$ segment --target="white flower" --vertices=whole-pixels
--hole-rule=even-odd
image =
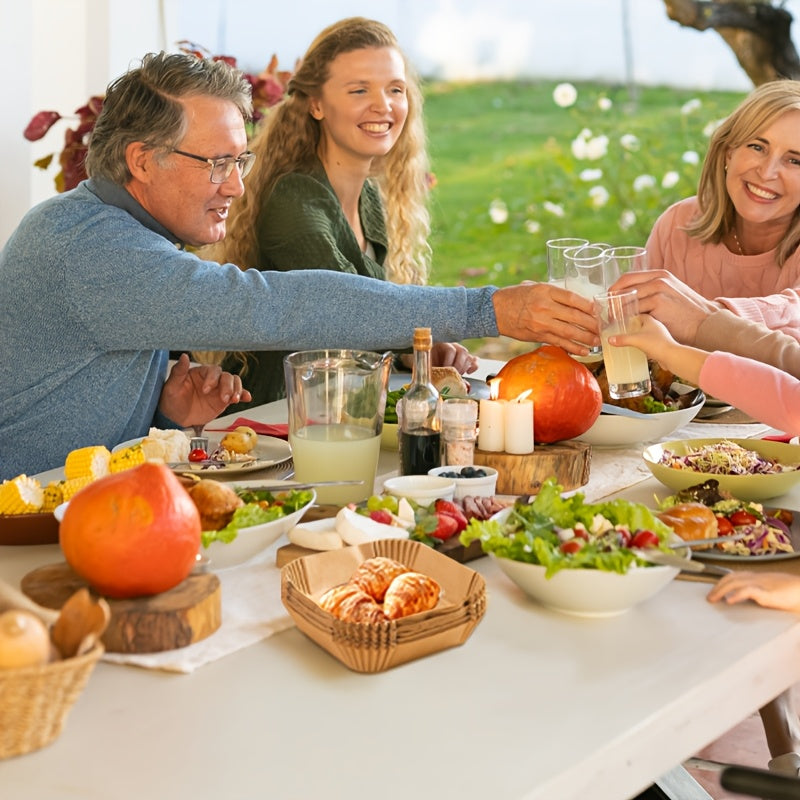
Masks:
[[[587,159],[587,139],[584,137],[583,132],[571,142],[571,151],[574,157],[579,160]]]
[[[598,185],[590,188],[588,193],[590,198],[592,207],[598,209],[604,206],[608,202],[610,195],[607,189],[602,186]]]
[[[600,97],[597,102],[598,108],[602,111],[606,111],[610,110],[613,104],[610,98],[606,97]]]
[[[504,201],[495,198],[490,204],[489,211],[489,215],[493,223],[498,224],[504,224],[508,219],[509,214],[508,209]]]
[[[709,138],[724,120],[712,120],[706,124],[706,125],[703,129],[703,135]]]
[[[571,83],[561,83],[556,86],[553,92],[553,100],[559,107],[566,108],[571,106],[577,101],[577,90]]]
[[[530,234],[538,234],[541,230],[541,226],[539,222],[532,219],[527,219],[524,224],[525,230]]]
[[[678,182],[680,177],[678,172],[674,171],[667,171],[663,177],[660,185],[664,188],[671,188],[675,186]]]
[[[558,217],[564,217],[565,212],[563,206],[553,203],[549,201],[543,201],[543,209],[548,212]]]
[[[591,182],[599,180],[603,175],[603,170],[598,168],[592,169],[587,168],[583,170],[579,173],[579,177],[581,181],[587,182]]]
[[[622,210],[619,220],[619,228],[624,231],[630,229],[636,222],[636,216],[635,212],[629,209]]]
[[[626,150],[632,152],[638,151],[640,147],[640,141],[634,134],[628,133],[620,136],[620,145]]]
[[[697,165],[700,159],[699,155],[696,151],[688,150],[683,153],[682,158],[682,162],[692,165]]]
[[[603,135],[591,139],[587,142],[586,153],[586,157],[590,160],[596,160],[603,157],[607,153],[608,143],[608,137]]]
[[[656,180],[654,176],[647,174],[641,174],[634,179],[633,184],[633,188],[635,192],[640,192],[646,189],[654,187],[656,184]]]
[[[697,110],[701,108],[702,102],[697,98],[693,98],[686,102],[681,108],[681,115],[688,115]]]

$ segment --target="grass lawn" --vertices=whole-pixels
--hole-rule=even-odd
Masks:
[[[625,88],[578,84],[578,102],[571,108],[559,108],[553,100],[554,82],[495,82],[471,84],[428,84],[425,111],[432,165],[438,182],[432,193],[433,283],[449,285],[511,284],[523,279],[541,279],[546,273],[544,242],[549,238],[571,235],[618,244],[643,244],[657,215],[671,202],[694,193],[700,166],[681,162],[685,150],[695,150],[703,160],[707,139],[703,129],[709,121],[723,118],[745,95],[731,92],[702,93],[664,88],[640,88],[635,109]],[[570,152],[570,143],[585,126],[609,137],[608,155],[595,161],[577,161]],[[603,168],[601,181],[611,195],[606,205],[595,210],[585,198],[590,183],[581,182],[577,173],[586,168]],[[634,193],[630,183],[637,174],[652,174],[659,180],[669,169],[681,173],[676,186]],[[509,219],[500,225],[491,221],[488,211],[493,199],[505,202]],[[625,152],[618,144],[621,133],[633,133],[641,141],[637,152]],[[624,232],[617,223],[624,207],[636,210],[637,224]],[[563,218],[542,209],[545,200],[565,206]],[[702,105],[690,114],[680,113],[684,103],[697,97]],[[596,98],[603,96],[612,102],[609,111],[599,111]]]

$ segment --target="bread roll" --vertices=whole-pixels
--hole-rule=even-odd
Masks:
[[[342,621],[361,623],[386,622],[386,618],[380,607],[373,598],[356,585],[350,582],[333,587],[320,597],[319,606]]]
[[[683,503],[672,507],[658,514],[657,517],[671,528],[684,541],[699,540],[716,537],[718,533],[716,518],[710,508],[700,503]]]
[[[390,619],[396,619],[420,612],[432,609],[437,605],[441,589],[439,585],[432,577],[416,572],[405,572],[394,579],[386,592],[383,609],[384,614]]]
[[[354,583],[378,602],[383,602],[387,590],[394,579],[398,576],[410,570],[402,564],[391,558],[379,556],[367,559],[361,563],[351,578],[351,582]]]
[[[451,397],[468,395],[469,387],[462,377],[455,368],[451,366],[445,367],[431,367],[431,379],[433,384],[442,395]]]
[[[202,479],[189,486],[187,490],[199,512],[201,520],[201,527],[203,531],[215,531],[225,527],[231,520],[236,509],[244,505],[244,501],[239,497],[229,485],[210,479]]]

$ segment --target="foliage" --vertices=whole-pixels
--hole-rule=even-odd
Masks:
[[[86,105],[76,110],[77,123],[74,128],[67,127],[64,138],[64,145],[57,157],[61,169],[54,178],[57,191],[62,192],[73,188],[87,177],[84,166],[89,138],[103,105],[103,96],[92,96]],[[269,63],[263,71],[257,74],[243,73],[251,86],[253,99],[253,117],[248,126],[248,136],[252,137],[259,123],[269,109],[283,98],[292,72],[278,69],[278,58],[274,54]],[[32,118],[24,132],[25,138],[32,142],[42,139],[56,122],[66,118],[56,111],[40,111]],[[215,61],[223,61],[234,67],[238,66],[235,57],[224,55],[212,55],[203,47],[187,40],[176,43],[181,51],[202,58],[209,58]],[[49,168],[56,154],[52,153],[34,162],[35,166],[42,169]]]

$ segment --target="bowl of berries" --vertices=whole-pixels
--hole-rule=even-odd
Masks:
[[[469,496],[493,496],[496,491],[497,479],[498,475],[497,470],[486,466],[471,465],[459,466],[450,465],[437,467],[430,470],[428,474],[452,479],[455,483],[454,499],[460,499]]]

